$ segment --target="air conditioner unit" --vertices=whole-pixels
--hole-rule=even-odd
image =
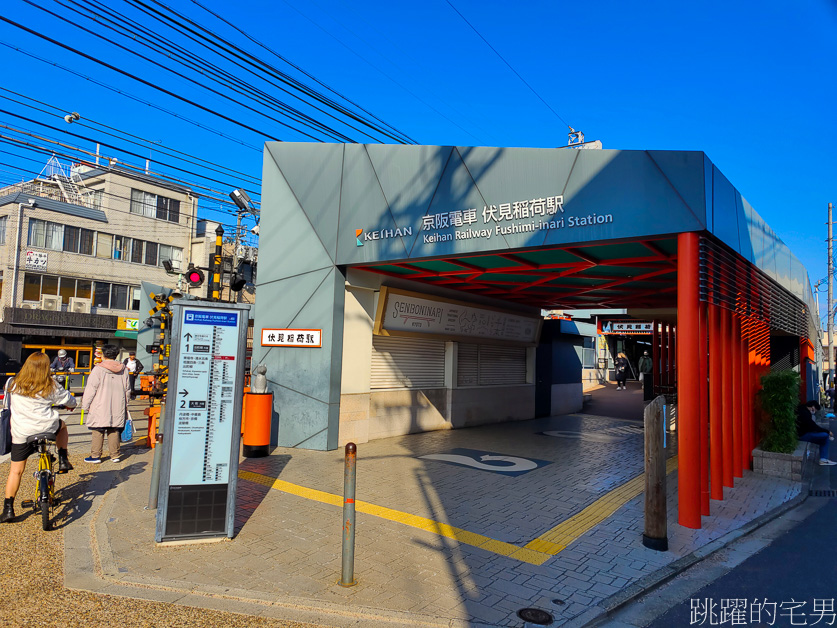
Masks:
[[[20,305],[21,309],[39,309],[39,304],[30,302],[24,302]]]
[[[53,311],[61,311],[62,303],[62,298],[57,295],[42,295],[40,302],[40,309],[44,310]]]
[[[68,307],[68,311],[75,313],[91,313],[91,299],[80,298],[74,297],[70,297]]]

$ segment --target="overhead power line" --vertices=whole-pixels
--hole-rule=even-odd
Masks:
[[[172,148],[159,142],[147,139],[84,116],[72,123],[87,128],[96,133],[102,133],[111,137],[124,140],[137,146],[170,153],[174,157],[195,164],[220,173],[225,173],[231,176],[247,178],[256,184],[260,184],[260,177],[230,168],[191,153]],[[67,108],[62,108],[39,100],[4,87],[0,86],[0,90],[16,95],[26,100],[19,100],[0,93],[0,97],[9,101],[52,117],[57,116],[62,119],[67,112]],[[32,104],[34,102],[49,108],[53,111],[40,108]]]
[[[511,65],[467,19],[452,3],[450,0],[446,0],[447,3],[459,16],[477,35],[529,89],[562,123],[572,130],[572,128],[553,108]]]

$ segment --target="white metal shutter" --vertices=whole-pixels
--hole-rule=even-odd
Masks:
[[[445,353],[445,341],[414,338],[381,336],[373,335],[373,344],[370,389],[406,388],[444,388]]]
[[[491,386],[525,384],[527,363],[525,347],[512,347],[459,343],[458,348],[457,371],[457,386]]]

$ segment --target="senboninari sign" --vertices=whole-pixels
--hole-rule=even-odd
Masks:
[[[495,343],[536,344],[538,340],[542,319],[487,307],[450,300],[434,296],[394,289],[384,286],[380,293],[374,331],[377,335],[436,337],[450,340],[459,339],[472,342]]]

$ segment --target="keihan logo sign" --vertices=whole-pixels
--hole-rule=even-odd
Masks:
[[[371,241],[387,239],[395,237],[410,236],[412,235],[412,227],[403,227],[405,228],[388,229],[384,229],[372,231],[365,231],[362,229],[356,229],[356,246],[363,246],[365,241]]]

